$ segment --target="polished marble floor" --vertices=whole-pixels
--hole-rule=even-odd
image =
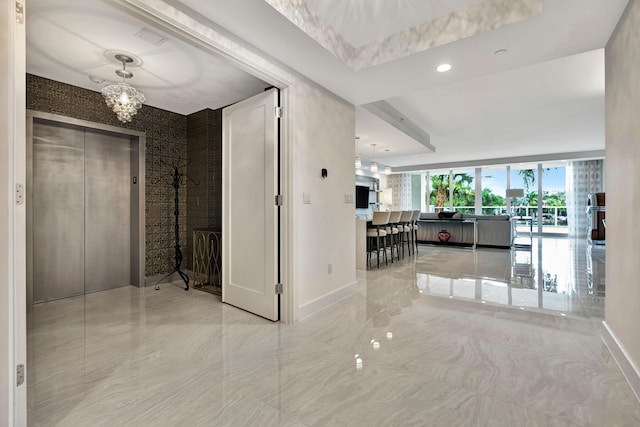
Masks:
[[[567,239],[543,239],[523,254],[488,249],[470,250],[421,245],[419,256],[383,268],[359,273],[359,292],[311,317],[292,325],[273,323],[219,302],[214,295],[166,285],[159,291],[128,287],[35,306],[30,316],[28,340],[29,358],[28,386],[29,424],[35,426],[578,426],[640,426],[640,405],[599,339],[604,295],[604,248],[588,250],[584,243]]]

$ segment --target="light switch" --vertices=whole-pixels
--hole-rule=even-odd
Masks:
[[[345,194],[345,204],[353,204],[353,202],[354,198],[352,194]]]
[[[310,193],[303,193],[303,203],[306,204],[311,204],[310,197]]]

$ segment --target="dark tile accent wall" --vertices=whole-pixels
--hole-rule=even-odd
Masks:
[[[146,276],[152,276],[171,272],[174,267],[174,229],[175,225],[174,210],[174,190],[171,185],[172,170],[168,165],[187,158],[187,116],[144,105],[130,123],[121,123],[116,116],[106,105],[100,93],[32,75],[27,74],[27,109],[50,113],[145,132],[146,136],[146,204],[145,208],[146,222]],[[184,251],[187,241],[187,185],[182,185],[179,190],[179,206],[180,216],[179,227],[180,242]]]
[[[189,181],[188,188],[187,208],[189,213],[187,224],[187,248],[185,252],[188,260],[187,264],[190,268],[192,263],[193,233],[193,228],[206,228],[220,230],[222,225],[221,219],[222,207],[222,109],[214,110],[206,109],[187,116],[187,151],[190,162],[188,172],[193,181]]]

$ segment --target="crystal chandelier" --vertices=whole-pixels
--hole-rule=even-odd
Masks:
[[[142,106],[146,99],[142,92],[123,81],[122,83],[111,84],[104,87],[101,92],[105,99],[106,105],[116,113],[119,120],[124,123],[131,122],[132,118]],[[124,79],[132,78],[134,74],[126,69],[126,64],[133,62],[132,58],[123,54],[119,54],[114,57],[123,63],[123,69],[116,70],[116,74]]]
[[[358,142],[360,138],[361,137],[357,136],[355,137],[356,147],[356,152],[357,154],[355,158],[355,168],[357,169],[361,169],[362,167],[362,160],[359,154],[358,146]]]

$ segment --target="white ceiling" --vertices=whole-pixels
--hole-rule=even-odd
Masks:
[[[109,82],[122,81],[114,72],[123,65],[104,54],[109,50],[123,51],[141,59],[142,65],[127,67],[135,76],[127,82],[143,91],[147,99],[146,104],[183,114],[189,114],[207,108],[219,108],[236,102],[263,91],[269,85],[246,73],[180,40],[170,36],[108,1],[92,0],[73,2],[66,0],[30,0],[28,5],[27,36],[27,72],[88,89],[98,91]],[[145,28],[166,39],[158,45],[135,35]],[[89,79],[90,75],[104,79],[105,83],[96,84]]]
[[[436,155],[417,150],[404,157],[400,154],[384,160],[393,167],[419,164],[443,163],[482,159],[491,159],[553,153],[577,152],[604,149],[604,49],[593,51],[462,81],[390,99],[388,102],[431,133],[431,143],[437,147]]]
[[[356,111],[356,131],[361,136],[360,151],[364,158],[372,157],[371,143],[377,143],[375,158],[394,167],[604,149],[604,59],[602,50],[629,0],[545,0],[539,15],[391,61],[355,71],[275,9],[267,1],[310,11],[313,21],[325,25],[355,47],[387,38],[400,31],[415,31],[416,40],[423,35],[414,27],[470,7],[481,6],[484,0],[181,0],[164,0],[171,5],[220,26],[355,105],[384,100],[429,134],[437,152],[428,154],[426,148],[359,106]],[[104,60],[104,49],[123,49],[142,57],[144,64],[131,83],[145,91],[151,105],[183,113],[225,105],[261,91],[266,84],[165,33],[116,6],[115,0],[87,0],[70,6],[67,0],[30,0],[28,14],[28,72],[96,90],[101,88],[87,80],[88,73],[111,79],[117,66]],[[158,47],[133,36],[145,25],[170,39]],[[437,73],[434,68],[444,61],[454,65],[449,73]],[[507,54],[495,55],[497,49],[507,49]]]

